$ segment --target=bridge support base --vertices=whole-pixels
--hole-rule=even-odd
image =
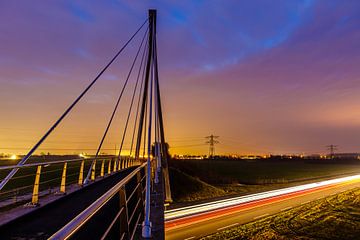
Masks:
[[[143,222],[142,227],[142,237],[145,238],[150,238],[152,237],[151,230],[152,225],[151,222],[145,223],[147,222]]]

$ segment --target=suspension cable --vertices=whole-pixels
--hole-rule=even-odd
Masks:
[[[147,35],[148,29],[147,29],[143,37],[140,45],[137,52],[135,57],[133,61],[130,69],[125,82],[118,97],[117,101],[114,108],[111,116],[108,123],[106,128],[99,145],[96,153],[94,159],[91,164],[86,178],[84,181],[84,185],[85,184],[87,183],[91,173],[91,170],[98,156],[101,149],[103,143],[107,135],[109,129],[112,123],[114,117],[117,111],[118,106],[123,95],[124,91],[126,87],[137,59],[143,44],[144,40]]]
[[[141,95],[145,79],[145,66],[144,66],[142,74],[142,79],[139,93],[138,98],[137,106],[136,110],[136,114],[134,126],[132,136],[130,151],[130,155],[131,155],[133,148],[134,140],[136,129],[137,123],[139,112],[140,103],[142,94]],[[148,55],[148,53],[147,52],[146,55],[146,59]]]
[[[102,75],[117,58],[121,53],[128,45],[134,38],[143,27],[148,20],[147,18],[144,22],[131,37],[123,46],[100,72],[95,78],[85,89],[75,100],[66,110],[60,117],[43,136],[33,147],[18,163],[17,165],[20,166],[24,164],[32,155],[37,149],[46,139],[60,123],[68,114],[74,107],[97,81]],[[0,186],[0,190],[4,187],[11,178],[15,175],[19,168],[15,168],[1,181]]]
[[[136,93],[137,88],[139,80],[139,79],[143,65],[144,59],[145,59],[145,55],[147,48],[147,44],[145,44],[144,49],[141,60],[137,76],[136,82],[132,96],[130,105],[126,121],[122,137],[121,143],[119,149],[118,158],[122,157],[121,156],[121,153],[123,146],[124,141],[127,130],[128,125],[131,114],[131,112],[133,105],[134,100]],[[140,91],[141,93],[141,88]]]

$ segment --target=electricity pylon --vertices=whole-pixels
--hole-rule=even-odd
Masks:
[[[213,157],[215,154],[215,144],[219,143],[219,141],[215,139],[219,138],[219,136],[209,135],[211,136],[206,136],[205,138],[210,140],[206,141],[207,144],[209,144],[209,157]]]
[[[331,144],[331,145],[326,146],[327,148],[330,152],[330,158],[333,159],[334,157],[334,151],[337,150],[337,145],[335,145]]]

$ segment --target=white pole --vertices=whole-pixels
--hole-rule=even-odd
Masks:
[[[149,113],[148,134],[148,143],[147,170],[146,187],[145,208],[145,217],[144,221],[142,225],[142,237],[147,238],[151,238],[151,229],[152,225],[150,221],[150,204],[151,182],[151,138],[152,116],[152,106],[153,84],[153,72],[151,68],[151,75],[150,73],[151,78],[150,85],[150,94],[149,109]]]

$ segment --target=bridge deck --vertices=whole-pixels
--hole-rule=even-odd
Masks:
[[[0,233],[1,239],[46,239],[66,224],[95,201],[98,198],[131,172],[136,167],[131,167],[87,186],[77,191],[63,197],[36,210],[18,218],[4,225],[0,226]],[[90,231],[88,236],[91,236]]]

